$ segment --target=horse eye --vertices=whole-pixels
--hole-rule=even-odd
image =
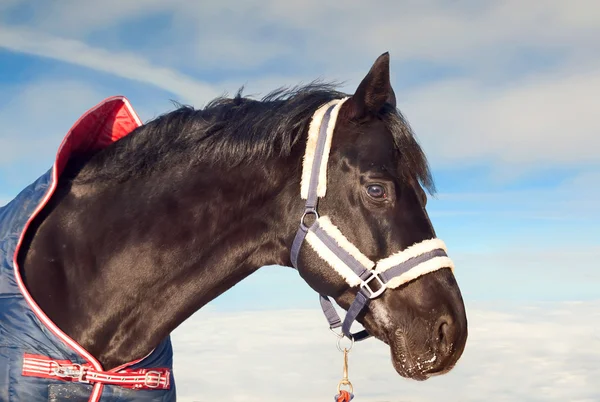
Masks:
[[[386,197],[386,195],[384,187],[380,185],[369,185],[367,188],[367,192],[370,197],[377,199],[381,199]]]

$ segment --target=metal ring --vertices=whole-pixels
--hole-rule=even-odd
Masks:
[[[311,209],[306,209],[303,214],[301,218],[300,223],[301,228],[305,231],[308,231],[309,228],[305,225],[304,221],[307,215],[311,215],[309,214],[315,215],[315,221],[319,219],[319,215],[315,208]]]
[[[338,393],[342,392],[341,391],[342,386],[344,385],[348,387],[347,391],[350,393],[353,393],[353,387],[352,383],[348,380],[343,380],[339,382],[337,389]]]
[[[348,353],[351,350],[354,344],[354,338],[348,338],[347,336],[343,335],[343,336],[338,338],[337,345],[337,347],[340,352],[344,352],[345,349]],[[346,348],[342,349],[341,345],[341,341],[343,338],[347,338],[350,339],[351,343],[349,348]]]

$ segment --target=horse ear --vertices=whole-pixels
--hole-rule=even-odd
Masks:
[[[367,75],[363,79],[359,85],[354,95],[349,100],[349,118],[358,119],[375,115],[380,112],[386,102],[396,108],[396,98],[390,82],[390,68],[389,70],[390,58],[389,53],[385,52],[375,61]]]

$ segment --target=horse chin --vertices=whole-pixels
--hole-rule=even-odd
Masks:
[[[427,349],[419,352],[409,337],[398,329],[391,338],[389,343],[393,365],[398,374],[405,378],[423,382],[433,376],[442,374],[450,371],[451,367],[446,368],[443,370],[439,370],[438,357],[432,349]]]
[[[387,319],[381,319],[377,320],[375,316],[367,315],[364,322],[361,323],[373,337],[388,345],[390,349],[391,360],[394,368],[399,375],[405,378],[418,381],[424,381],[433,376],[444,374],[452,369],[452,367],[446,367],[441,356],[438,356],[433,348],[429,347],[432,340],[427,338],[431,335],[425,335],[414,327],[412,330],[407,330],[405,326],[399,327],[394,325]],[[381,311],[374,304],[371,309],[375,314],[381,316]],[[379,325],[380,322],[388,323],[388,325]]]

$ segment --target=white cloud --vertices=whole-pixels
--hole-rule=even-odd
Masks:
[[[172,7],[171,2],[165,2],[161,0],[143,0],[132,2],[123,2],[119,0],[106,0],[102,2],[87,2],[76,0],[64,0],[60,2],[38,2],[27,0],[11,0],[23,3],[35,3],[35,7],[31,7],[28,14],[32,16],[31,23],[38,29],[61,36],[66,35],[81,37],[98,30],[111,30],[118,24],[158,12],[166,12]]]
[[[51,167],[60,143],[69,129],[84,112],[95,105],[105,97],[102,91],[92,85],[80,81],[55,79],[57,80],[36,80],[28,85],[5,88],[3,95],[8,102],[0,109],[0,123],[3,127],[0,131],[0,180],[4,185],[1,196],[11,199],[23,188],[28,185]]]
[[[67,132],[82,114],[107,97],[119,94],[112,93],[110,89],[97,84],[73,79],[62,79],[55,77],[38,78],[26,85],[12,85],[4,88],[3,95],[6,102],[0,109],[0,123],[2,127],[0,131],[0,179],[16,192],[30,183],[50,168],[62,140]],[[130,96],[129,99],[143,121],[172,107],[168,101],[163,99],[161,104],[155,100],[137,96]],[[9,194],[9,190],[4,188],[1,196],[11,198],[17,194]]]
[[[83,112],[93,106],[102,99],[100,93],[91,86],[80,82],[69,80],[46,81],[40,80],[29,85],[6,91],[11,100],[7,105],[0,109],[0,118],[3,128],[0,134],[0,166],[7,166],[13,163],[28,160],[35,163],[41,158],[53,158],[63,137],[71,126]]]
[[[524,4],[517,0],[504,0],[491,3],[469,2],[460,3],[435,0],[416,2],[378,1],[377,6],[356,0],[341,3],[310,0],[299,3],[272,0],[239,2],[234,0],[195,4],[179,0],[168,2],[148,0],[123,4],[116,0],[99,3],[84,3],[74,0],[49,3],[34,8],[32,23],[47,32],[84,36],[129,22],[159,15],[170,20],[169,30],[159,30],[150,41],[164,40],[164,50],[181,45],[189,51],[173,63],[187,62],[190,54],[196,52],[200,65],[219,63],[234,63],[233,68],[261,63],[271,53],[273,57],[285,56],[299,60],[308,60],[307,67],[313,62],[331,66],[331,71],[347,64],[348,60],[363,60],[387,49],[400,59],[424,59],[470,65],[476,64],[492,66],[491,61],[506,60],[513,51],[531,46],[568,51],[570,56],[584,57],[582,50],[599,46],[593,35],[599,32],[600,8],[594,0],[578,0],[568,3],[558,0],[548,0],[542,5],[534,3]]]
[[[360,64],[370,61],[379,53],[389,50],[396,60],[421,60],[468,68],[477,75],[503,72],[510,63],[526,57],[522,52],[531,52],[535,58],[538,51],[562,52],[562,59],[577,67],[583,59],[599,61],[596,50],[600,45],[594,38],[600,33],[600,7],[592,0],[579,0],[568,3],[558,0],[549,0],[542,5],[534,3],[523,4],[516,0],[506,0],[483,4],[471,2],[460,3],[437,0],[414,2],[381,1],[378,6],[359,1],[349,1],[341,3],[310,0],[298,3],[271,0],[263,2],[226,0],[209,3],[191,3],[179,0],[168,2],[148,0],[123,4],[117,0],[95,3],[70,0],[43,4],[33,8],[30,23],[44,33],[81,39],[104,32],[110,43],[112,30],[127,24],[143,22],[145,18],[164,18],[169,28],[153,27],[135,45],[143,47],[152,56],[169,54],[160,61],[171,66],[204,69],[208,67],[242,71],[246,68],[261,65],[272,67],[275,60],[282,60],[307,70],[325,71],[329,74],[363,73]],[[123,46],[121,41],[114,41],[114,47]]]
[[[407,95],[403,108],[412,123],[428,153],[434,157],[438,166],[451,166],[466,160],[478,163],[489,161],[510,172],[515,169],[532,168],[554,164],[565,165],[598,164],[598,154],[596,150],[600,147],[600,122],[596,116],[597,95],[594,89],[600,86],[600,71],[596,70],[584,74],[570,75],[566,72],[542,75],[538,77],[519,80],[509,87],[491,91],[470,80],[438,83],[425,88],[420,88]]]
[[[131,52],[114,52],[88,45],[78,40],[57,37],[24,28],[6,27],[0,26],[0,47],[15,51],[54,59],[141,82],[169,91],[182,97],[184,102],[201,102],[222,94],[222,91],[216,89],[212,86],[194,79],[172,69],[156,66],[141,56]]]
[[[600,318],[599,302],[498,306],[475,305],[467,301],[470,334],[464,354],[454,370],[448,374],[420,383],[401,378],[393,370],[387,347],[374,339],[356,345],[350,355],[349,377],[355,388],[357,401],[461,401],[573,401],[586,402],[597,401],[600,397],[597,379],[600,374],[600,342],[596,324]],[[185,402],[200,401],[297,401],[333,399],[337,383],[341,378],[342,356],[335,346],[335,337],[329,332],[325,321],[317,307],[309,311],[248,312],[224,313],[209,309],[200,311],[174,331],[175,375],[180,400]]]
[[[464,297],[482,300],[518,299],[523,300],[547,300],[600,299],[600,271],[597,263],[600,259],[600,246],[591,238],[574,246],[568,243],[563,236],[554,233],[548,234],[542,230],[536,229],[537,236],[527,233],[516,233],[507,240],[505,234],[498,242],[491,236],[487,236],[485,241],[463,237],[457,233],[447,241],[451,256],[457,266],[456,277]],[[507,242],[514,243],[509,246],[502,244]]]
[[[591,223],[600,219],[600,204],[596,201],[600,196],[600,189],[597,184],[600,183],[600,169],[589,168],[553,187],[531,188],[486,192],[470,192],[440,193],[430,200],[428,207],[431,217],[458,215],[485,215],[488,219],[500,217],[515,221],[519,220],[546,219]]]
[[[594,39],[600,36],[600,6],[592,0],[569,2],[553,0],[541,4],[507,0],[492,3],[431,1],[404,3],[383,0],[377,8],[366,2],[321,3],[315,0],[299,3],[274,1],[241,3],[228,0],[198,4],[181,1],[165,2],[150,0],[122,5],[115,0],[103,3],[86,3],[71,0],[35,7],[29,24],[35,28],[0,26],[0,47],[56,59],[153,85],[181,96],[182,100],[199,105],[221,93],[235,91],[240,84],[247,83],[252,92],[266,93],[273,83],[290,85],[315,78],[348,80],[345,90],[352,91],[377,55],[386,50],[391,51],[394,81],[399,85],[405,83],[403,62],[423,62],[459,71],[462,78],[450,78],[398,92],[398,100],[437,169],[483,162],[495,165],[494,175],[510,178],[555,164],[565,167],[597,163],[599,120],[595,117],[596,93],[592,90],[600,85],[600,43]],[[127,25],[134,27],[136,48],[127,40],[116,40],[114,31]],[[169,20],[169,27],[143,28],[145,19],[158,17]],[[216,73],[222,82],[206,82],[197,78]],[[85,43],[90,36],[103,47]]]

